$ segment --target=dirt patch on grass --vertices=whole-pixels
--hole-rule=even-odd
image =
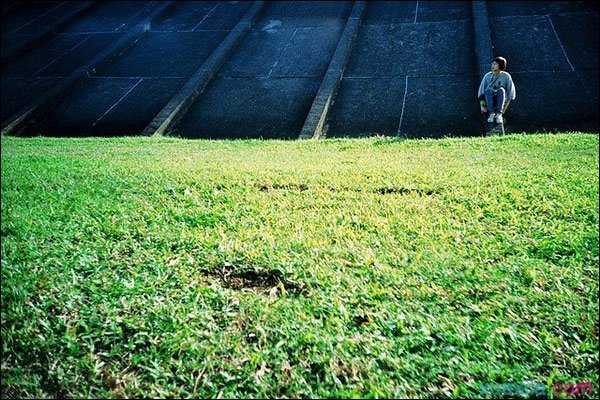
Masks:
[[[283,184],[279,184],[273,183],[275,184],[262,184],[258,186],[259,190],[265,192],[276,190],[300,191],[305,191],[309,189],[308,185],[304,184],[297,184],[293,183]]]
[[[224,287],[237,290],[250,289],[259,292],[266,292],[275,293],[279,290],[283,289],[286,293],[297,294],[304,294],[306,289],[304,284],[292,281],[285,277],[283,273],[279,270],[265,270],[259,269],[249,270],[244,267],[227,264],[206,273],[206,274],[219,280]]]
[[[390,186],[373,189],[373,193],[384,195],[400,195],[417,194],[423,196],[431,196],[439,193],[439,190],[433,189],[398,187],[397,187]],[[301,192],[311,189],[308,185],[303,183],[298,184],[296,183],[278,184],[274,183],[272,184],[263,184],[257,185],[258,189],[263,192],[267,192],[275,190],[283,190]],[[370,189],[354,188],[347,188],[325,187],[323,188],[332,192],[368,192]]]
[[[381,195],[393,194],[404,195],[410,194],[412,193],[420,195],[425,195],[429,196],[440,193],[439,191],[431,189],[412,188],[398,187],[382,187],[376,189],[375,192]]]

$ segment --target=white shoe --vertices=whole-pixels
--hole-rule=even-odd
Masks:
[[[496,114],[495,118],[495,122],[498,124],[502,124],[503,122],[503,118],[501,113],[497,114]]]
[[[488,118],[488,122],[492,123],[493,121],[494,123],[495,113],[490,113]]]

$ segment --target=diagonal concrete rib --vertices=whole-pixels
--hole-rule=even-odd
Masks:
[[[65,26],[84,13],[88,11],[98,3],[94,1],[83,1],[75,6],[75,8],[65,15],[58,21],[42,30],[32,37],[28,38],[11,49],[7,53],[2,55],[1,64],[4,65],[13,61],[21,56],[26,52],[30,50],[37,45],[47,40],[61,30]]]
[[[203,91],[225,61],[233,49],[245,34],[255,23],[264,5],[264,1],[255,1],[250,9],[238,23],[228,34],[223,41],[204,63],[198,69],[186,83],[183,87],[156,116],[143,131],[142,135],[163,135],[176,124],[189,109],[193,103]]]
[[[336,94],[356,38],[366,6],[365,1],[356,1],[353,6],[352,10],[329,65],[310,110],[306,118],[298,139],[318,138],[324,135],[323,129]]]
[[[2,135],[9,134],[17,135],[23,131],[27,124],[43,113],[52,103],[57,101],[65,95],[70,88],[83,79],[95,74],[95,69],[99,64],[107,62],[116,57],[139,41],[142,37],[150,28],[152,22],[174,4],[174,1],[160,2],[151,13],[136,24],[132,29],[110,46],[99,53],[89,62],[76,70],[67,77],[62,80],[34,103],[24,110],[19,113],[3,126],[1,133]]]

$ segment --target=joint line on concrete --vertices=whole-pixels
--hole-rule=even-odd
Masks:
[[[406,75],[405,80],[405,89],[404,93],[402,106],[399,124],[398,127],[397,132],[398,136],[401,132],[401,129],[403,118],[404,111],[405,107],[405,103],[407,94],[408,82],[408,75]]]
[[[60,32],[55,35],[59,36],[63,35],[66,36],[85,35],[106,34],[113,34],[118,33],[120,32],[115,32],[114,30],[112,31],[88,31],[68,32]]]
[[[77,48],[90,39],[90,36],[87,36],[73,47],[67,50],[63,53],[59,55],[52,60],[34,73],[33,76],[36,76],[51,65],[53,64],[61,58]]]
[[[18,31],[45,16],[48,14],[61,6],[67,2],[63,1],[40,15],[25,23],[19,27],[9,33],[9,34],[13,34],[18,32]]]
[[[124,94],[110,107],[92,124],[92,126],[96,126],[98,122],[104,118],[108,113],[120,103],[124,100],[125,97],[129,95],[129,93],[143,81],[143,78],[141,78]]]
[[[524,15],[514,15],[496,16],[492,18],[495,20],[503,19],[518,18],[542,17],[544,17],[551,14],[528,14]],[[569,16],[580,15],[584,14],[595,15],[593,12],[587,11],[567,11],[563,12],[553,13],[550,15],[561,16]]]
[[[550,15],[546,15],[547,19],[548,19],[558,42],[561,47],[563,54],[565,57],[573,72],[575,71],[575,69],[571,62],[561,41],[555,28],[551,18]]]
[[[270,69],[266,77],[267,79],[271,77],[272,72],[277,66],[283,54],[289,47],[299,28],[295,28],[289,40],[280,52],[277,59]]]
[[[212,7],[202,19],[192,28],[192,32],[204,22],[212,13],[220,4],[221,3],[217,3],[216,5]]]
[[[203,32],[228,32],[231,30],[227,29],[211,29],[181,30],[168,30],[152,29],[148,32],[155,33],[182,33]]]
[[[414,22],[412,23],[416,24],[417,22],[417,18],[419,3],[419,1],[416,1],[415,13]]]
[[[152,79],[184,79],[187,77],[183,76],[132,76],[134,75],[128,76],[120,76],[100,75],[93,75],[88,78],[93,79],[147,79],[145,80]]]
[[[123,32],[118,30],[131,24],[131,22],[136,20],[136,18],[137,18],[147,10],[150,11],[147,18],[149,19],[148,23],[152,24],[152,21],[156,16],[150,7],[152,7],[152,3],[150,3],[144,7],[143,6],[140,10],[130,17],[131,18],[114,30],[116,31],[114,32]],[[168,6],[171,3],[167,3]]]

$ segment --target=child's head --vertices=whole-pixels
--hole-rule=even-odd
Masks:
[[[492,61],[492,69],[494,69],[494,63],[498,64],[497,65],[497,67],[500,71],[504,71],[506,68],[507,64],[507,60],[503,57],[495,57]]]

